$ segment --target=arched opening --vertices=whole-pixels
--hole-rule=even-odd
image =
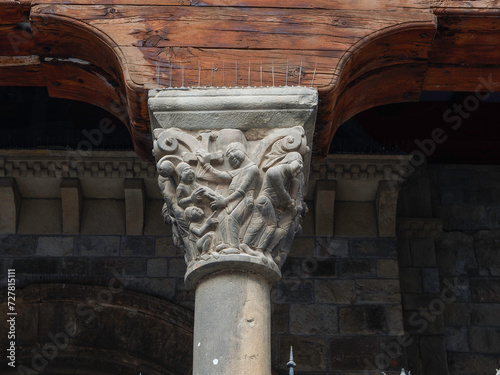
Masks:
[[[192,352],[192,312],[161,299],[125,290],[118,280],[114,279],[105,287],[69,284],[36,284],[17,291],[16,316],[16,368],[8,373],[69,374],[185,375],[191,372]],[[8,369],[6,357],[1,359],[0,364],[4,369]],[[7,324],[1,327],[2,337],[7,337]],[[1,311],[7,312],[7,304],[5,300],[0,306]]]

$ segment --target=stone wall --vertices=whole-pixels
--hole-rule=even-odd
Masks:
[[[419,171],[403,185],[398,204],[398,237],[357,236],[315,237],[314,201],[308,201],[309,212],[303,224],[303,232],[295,240],[289,257],[282,269],[283,277],[272,289],[272,364],[278,375],[286,374],[289,347],[293,345],[298,375],[330,375],[379,374],[376,368],[388,374],[399,374],[401,367],[412,370],[413,375],[454,374],[489,374],[500,365],[500,259],[498,255],[500,244],[500,174],[496,167],[470,167],[430,166]],[[7,269],[16,268],[19,289],[34,284],[60,283],[105,286],[118,274],[126,284],[126,289],[170,301],[189,310],[194,307],[194,292],[184,286],[185,263],[182,255],[172,243],[170,228],[161,221],[162,201],[154,197],[154,180],[145,180],[144,236],[127,235],[123,215],[124,199],[104,199],[103,191],[90,198],[83,194],[84,206],[92,200],[82,212],[81,233],[77,235],[61,235],[61,218],[54,226],[59,229],[42,234],[0,234],[0,287],[5,291]],[[31,197],[27,203],[37,207],[37,228],[43,228],[44,211],[39,209],[45,199]],[[101,215],[99,223],[90,219],[104,209],[113,214],[112,205],[120,207],[122,218],[118,225],[113,216]],[[336,224],[344,218],[339,210],[335,215]],[[19,184],[21,193],[26,194],[26,185]],[[350,212],[348,217],[356,221],[356,212]],[[23,220],[36,220],[25,215]]]
[[[285,367],[291,344],[295,349],[298,373],[324,375],[331,373],[346,374],[356,370],[361,371],[381,365],[388,373],[404,365],[404,357],[388,362],[385,345],[396,340],[402,332],[401,310],[396,243],[395,238],[331,238],[314,236],[314,216],[312,211],[303,224],[304,232],[295,240],[291,253],[282,270],[283,279],[272,288],[273,316],[272,321],[273,367],[281,374],[288,373]],[[163,225],[164,234],[138,236],[86,235],[69,236],[0,234],[0,284],[5,287],[7,269],[14,268],[17,273],[17,286],[21,288],[34,284],[61,283],[106,286],[117,274],[121,275],[127,290],[162,298],[191,310],[194,308],[194,291],[185,288],[183,279],[186,268],[182,254],[172,243],[169,226]],[[312,201],[307,204],[313,210]]]
[[[443,218],[443,231],[435,238],[436,260],[441,282],[456,286],[455,298],[445,304],[443,319],[447,357],[450,373],[455,375],[476,374],[489,374],[500,365],[500,169],[495,166],[431,166],[429,170],[432,184],[433,201],[438,215]]]

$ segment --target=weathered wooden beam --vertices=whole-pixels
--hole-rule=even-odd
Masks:
[[[25,22],[29,21],[29,16],[31,5],[31,0],[19,0],[17,1],[6,1],[0,2],[0,19],[2,24],[9,24]]]
[[[150,159],[149,121],[146,103],[146,89],[172,86],[249,86],[261,86],[260,64],[262,60],[262,85],[313,85],[320,93],[319,111],[313,153],[316,160],[325,156],[338,125],[363,110],[381,104],[418,100],[422,90],[471,90],[474,76],[495,74],[500,56],[498,1],[364,0],[354,2],[349,0],[242,0],[237,2],[226,0],[100,0],[37,0],[31,4],[26,1],[0,5],[0,56],[15,55],[8,35],[17,36],[17,53],[41,56],[41,66],[0,66],[0,85],[48,85],[50,95],[91,102],[109,110],[128,125],[138,154]],[[71,58],[87,61],[91,67],[59,64],[56,60]],[[465,64],[472,69],[460,80]]]

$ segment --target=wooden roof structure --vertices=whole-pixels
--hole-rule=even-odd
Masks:
[[[147,102],[147,90],[161,86],[260,86],[299,85],[314,86],[320,93],[320,103],[313,150],[315,159],[324,158],[337,127],[361,111],[378,105],[400,102],[419,101],[421,91],[499,91],[500,73],[500,0],[460,0],[111,0],[1,0],[0,5],[0,86],[46,86],[50,96],[83,101],[102,107],[119,118],[128,126],[138,155],[151,159],[151,140]],[[481,78],[491,83],[490,87],[478,86]]]

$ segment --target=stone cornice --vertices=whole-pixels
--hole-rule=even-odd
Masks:
[[[409,156],[405,155],[369,155],[338,154],[327,156],[324,161],[312,164],[311,180],[353,180],[362,179],[402,181],[400,175],[401,166],[404,162],[409,160]]]
[[[15,177],[80,178],[153,178],[157,176],[155,165],[149,162],[140,160],[133,151],[81,151],[76,150],[62,151],[34,150],[0,150],[0,177]]]

